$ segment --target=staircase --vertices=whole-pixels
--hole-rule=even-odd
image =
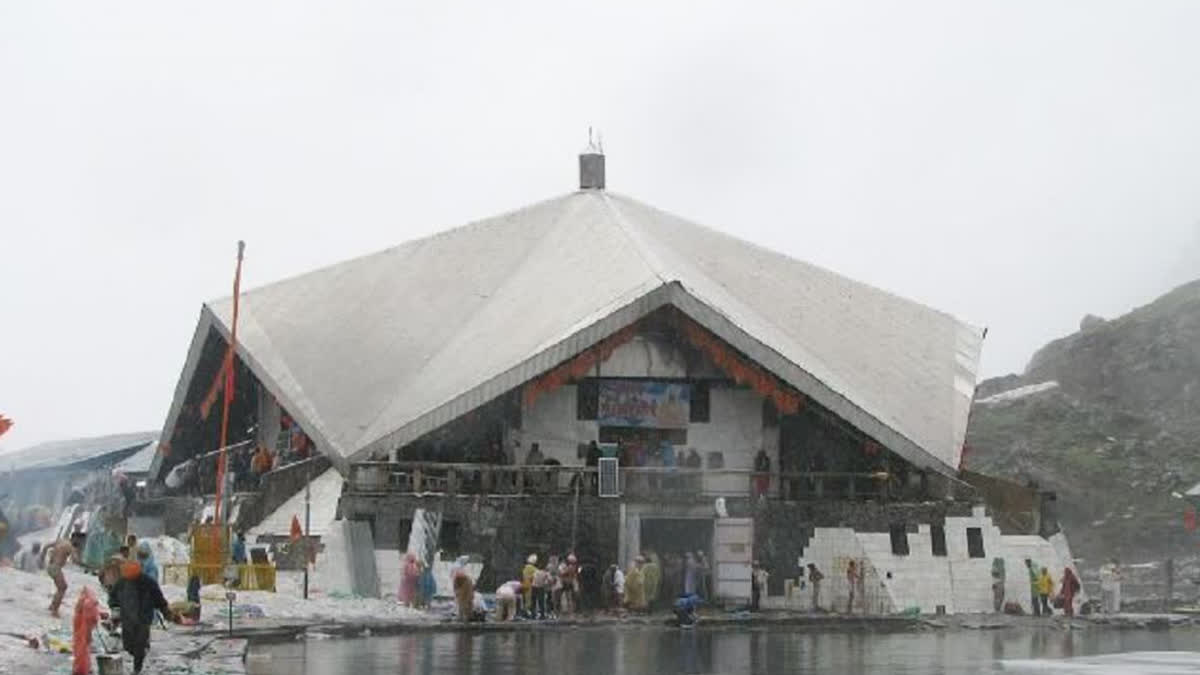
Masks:
[[[407,551],[415,554],[427,567],[432,568],[437,550],[442,520],[442,513],[419,508],[414,510]]]

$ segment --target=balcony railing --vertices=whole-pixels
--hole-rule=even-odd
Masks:
[[[673,499],[762,496],[783,499],[888,499],[895,490],[887,474],[840,472],[762,473],[750,470],[643,467],[621,467],[618,473],[620,494],[624,497],[654,499]],[[584,496],[597,494],[598,471],[596,467],[545,465],[511,465],[411,462],[363,462],[352,465],[348,480],[350,490],[362,493],[505,495],[572,495],[577,491]]]

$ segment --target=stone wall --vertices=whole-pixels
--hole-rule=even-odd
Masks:
[[[242,530],[249,530],[258,525],[267,517],[303,488],[310,478],[315,479],[331,467],[330,461],[324,455],[318,455],[310,459],[294,463],[264,474],[259,490],[255,494],[242,493],[237,496],[243,503],[238,510],[236,528]]]
[[[736,517],[752,516],[755,520],[755,556],[771,573],[768,586],[769,595],[783,594],[785,580],[799,577],[798,564],[816,528],[846,528],[865,533],[887,533],[892,524],[902,524],[915,531],[917,526],[942,525],[947,517],[971,515],[970,503],[945,501],[910,503],[855,502],[848,501],[772,502],[753,504],[744,499],[729,505],[730,515]]]
[[[367,496],[350,494],[343,496],[340,508],[344,519],[369,521],[376,549],[397,550],[407,547],[407,540],[403,540],[404,521],[411,521],[413,511],[419,507],[443,513],[442,547],[449,547],[448,534],[453,527],[458,531],[457,551],[447,550],[445,554],[468,553],[481,555],[486,560],[480,583],[481,587],[491,590],[498,581],[514,578],[528,554],[565,554],[570,550],[574,498],[569,496],[529,497],[419,496],[411,495]],[[617,560],[619,521],[619,501],[582,496],[579,501],[575,552],[583,561],[595,563]]]
[[[572,496],[526,497],[422,496],[408,495],[362,495],[344,494],[340,508],[345,519],[369,521],[376,549],[399,551],[407,546],[404,524],[418,507],[442,512],[444,522],[458,529],[457,551],[447,551],[447,555],[462,553],[479,554],[486,559],[484,588],[496,581],[495,574],[513,577],[529,553],[561,554],[571,550]],[[773,596],[784,592],[785,579],[799,577],[798,564],[816,528],[848,528],[861,533],[888,533],[891,524],[902,524],[915,533],[919,526],[942,525],[948,517],[971,516],[971,504],[964,502],[885,503],[837,501],[789,502],[738,499],[726,501],[731,518],[752,517],[755,523],[754,556],[771,571],[769,591]],[[579,499],[576,552],[585,561],[598,564],[617,561],[623,548],[630,559],[640,549],[640,542],[627,542],[622,548],[621,501],[584,496]],[[628,503],[628,517],[716,517],[709,503]]]
[[[160,497],[134,502],[131,523],[142,523],[146,529],[145,533],[134,528],[133,533],[143,536],[151,536],[151,533],[161,532],[184,540],[195,522],[203,505],[203,500],[193,497]]]

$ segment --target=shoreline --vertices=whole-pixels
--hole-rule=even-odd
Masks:
[[[702,616],[697,628],[708,629],[783,627],[805,632],[901,633],[906,632],[982,630],[1083,630],[1103,629],[1156,631],[1200,627],[1200,616],[1177,614],[1123,614],[1068,618],[1064,616],[1042,617],[976,614],[905,616],[888,615],[872,616],[820,615],[789,612],[765,612],[753,616],[735,615]],[[296,641],[310,634],[323,638],[350,639],[426,633],[470,633],[477,634],[600,629],[634,629],[655,628],[679,630],[669,623],[669,614],[633,617],[598,617],[557,621],[528,621],[465,623],[450,620],[430,621],[324,621],[288,622],[273,626],[235,627],[231,638],[246,640],[248,650],[254,647]],[[206,629],[193,632],[196,637],[229,638],[228,630]]]

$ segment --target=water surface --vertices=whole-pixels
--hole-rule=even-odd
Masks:
[[[474,633],[424,633],[350,640],[306,640],[252,649],[247,662],[250,675],[374,675],[386,673],[515,675],[519,673],[555,673],[585,675],[671,675],[675,673],[716,673],[734,675],[810,672],[873,675],[1005,673],[1085,673],[1092,675],[1143,673],[1155,675],[1200,674],[1200,654],[1189,652],[1200,648],[1200,632],[1190,629],[1155,632],[1094,629],[1079,631],[1017,629],[941,631],[887,634],[808,632],[786,627],[731,628],[683,630],[661,627],[597,627]]]

